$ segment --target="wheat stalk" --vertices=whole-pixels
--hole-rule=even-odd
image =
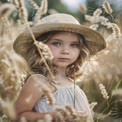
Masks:
[[[109,97],[104,85],[103,84],[99,84],[99,87],[101,91],[101,93],[103,96],[103,98],[108,99]]]
[[[5,115],[7,115],[7,118],[8,116],[11,120],[15,120],[16,118],[16,114],[14,106],[14,104],[10,101],[9,100],[5,101],[0,98],[0,102],[2,105],[2,110],[3,110]]]
[[[25,1],[21,0],[16,1],[18,0],[12,0],[13,3],[17,9],[17,10],[19,13],[20,17],[24,23],[27,23],[28,17],[27,11],[26,10],[24,6],[24,2]]]
[[[62,118],[64,118],[68,117],[69,113],[65,108],[61,107],[57,107],[56,109],[57,113],[58,111],[60,115],[64,117]]]
[[[35,9],[37,9],[38,11],[39,7],[34,1],[35,0],[28,0],[30,3],[34,8]]]
[[[15,6],[18,11],[19,11],[19,4],[18,0],[12,0],[12,2]]]
[[[33,43],[39,48],[41,49],[42,53],[46,60],[47,59],[52,60],[53,59],[53,55],[50,49],[47,45],[42,42],[35,41],[37,42]]]
[[[42,90],[44,93],[48,98],[48,99],[47,103],[51,105],[54,105],[55,101],[55,100],[52,93],[50,91],[48,87],[44,85],[43,87],[42,85]]]
[[[94,10],[93,16],[98,16],[96,17],[101,16],[99,15],[103,12],[102,11],[99,7],[98,10],[97,8],[95,12]]]
[[[20,17],[23,17],[28,28],[31,34],[32,38],[34,42],[35,44],[36,42],[36,40],[34,35],[27,20],[27,18],[25,10],[24,5],[22,1],[23,0],[19,0],[17,4],[15,1],[17,0],[15,0],[12,2],[16,4],[14,5],[19,9],[19,13],[20,12],[22,16]],[[46,67],[49,72],[49,73],[51,77],[53,82],[54,77],[45,59],[40,49],[38,49],[40,48],[36,46],[40,56],[41,56],[42,59]],[[43,0],[41,8],[43,11],[43,13],[46,12],[47,0]]]
[[[113,23],[111,23],[113,32],[113,36],[114,34],[116,38],[119,38],[121,35],[120,29],[117,24]]]
[[[28,19],[28,15],[26,10],[24,6],[24,1],[22,0],[18,0],[19,5],[18,3],[19,6],[19,10],[21,12],[19,12],[21,17],[24,23],[25,22],[26,23]]]
[[[83,13],[87,13],[87,8],[81,4],[79,6],[81,12]]]
[[[37,23],[41,17],[41,16],[47,12],[47,0],[42,0],[41,5],[41,6],[37,11],[34,18],[34,22]]]
[[[113,11],[108,1],[105,1],[102,6],[103,6],[103,7],[106,12],[107,13],[111,15]]]

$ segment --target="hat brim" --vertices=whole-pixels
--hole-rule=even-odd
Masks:
[[[70,24],[64,24],[60,23],[62,24],[56,23],[50,23],[48,24],[41,24],[37,26],[35,26],[31,28],[33,33],[35,37],[36,38],[37,38],[43,34],[47,32],[54,31],[65,31],[77,33],[83,35],[85,37],[86,43],[91,55],[94,55],[99,51],[105,48],[106,46],[106,45],[105,41],[103,37],[100,33],[89,28],[82,25]],[[16,53],[20,54],[21,55],[25,58],[26,58],[27,54],[30,49],[29,45],[32,44],[33,44],[34,41],[33,40],[31,34],[29,30],[26,30],[17,37],[13,45],[13,47]]]

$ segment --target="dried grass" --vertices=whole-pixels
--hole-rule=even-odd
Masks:
[[[88,92],[88,89],[90,89],[88,96],[90,98],[92,98],[91,101],[96,101],[97,103],[97,97],[99,98],[98,99],[102,100],[101,95],[100,98],[97,92],[101,93],[100,92],[98,85],[98,84],[102,83],[105,85],[108,95],[106,95],[106,96],[110,95],[109,99],[107,96],[108,104],[108,108],[106,109],[110,109],[112,107],[110,106],[112,99],[112,97],[115,96],[120,99],[122,95],[121,90],[122,90],[121,86],[122,82],[122,46],[122,35],[120,29],[121,27],[119,26],[115,23],[111,23],[107,17],[101,16],[101,10],[98,8],[93,14],[93,16],[87,15],[86,16],[86,20],[90,21],[91,25],[91,28],[99,31],[100,26],[100,24],[105,27],[102,30],[102,32],[105,31],[105,36],[104,34],[107,44],[107,48],[99,53],[88,61],[84,63],[82,70],[84,70],[84,74],[80,78],[79,76],[78,81],[88,81],[86,82],[80,82],[81,87],[85,89],[83,90]],[[7,19],[8,15],[9,16],[13,9],[13,5],[9,5],[5,7],[3,6],[6,4],[1,4],[0,13],[0,21],[1,19],[0,28],[0,47],[1,45],[0,52],[0,117],[1,115],[0,121],[5,121],[6,115],[8,119],[8,121],[16,118],[15,111],[13,105],[14,102],[20,91],[25,77],[26,77],[27,71],[29,71],[28,65],[24,59],[14,53],[12,46],[13,42],[19,33],[20,33],[26,28],[25,24],[20,22],[20,19],[16,24],[12,21]],[[66,106],[63,108],[57,109],[57,117],[60,121],[64,121],[68,119],[69,119],[74,122],[80,122],[82,118],[79,118],[74,110],[68,106]],[[26,14],[24,5],[21,0],[17,2],[16,0],[12,0],[13,4],[14,4],[21,15],[21,16],[26,24],[28,23],[27,12]],[[38,9],[38,11],[35,17],[35,21],[38,22],[42,14],[44,14],[47,10],[47,4],[44,0],[40,8],[39,9],[36,5],[34,9]],[[95,118],[100,119],[101,117],[105,117],[104,114],[107,111],[101,112],[101,114],[96,115],[98,114],[96,113],[100,111],[95,111],[94,106],[97,107],[97,105],[96,104],[92,104],[91,109],[96,112],[95,113]],[[54,104],[54,99],[51,93],[45,88],[42,89],[48,94],[46,94],[49,98],[49,103]],[[104,3],[103,5],[105,9],[105,10],[108,14],[112,14],[112,9],[111,9],[109,4],[108,3]],[[46,119],[44,120],[38,120],[38,122],[51,122],[53,117],[49,116],[44,118]],[[90,95],[91,90],[95,92],[94,97]],[[27,120],[25,118],[21,118],[21,122],[26,122]],[[102,107],[106,107],[98,102],[98,106]],[[93,89],[93,84],[95,88],[95,86],[92,81],[94,81],[97,89]],[[117,110],[116,114],[119,115],[118,108],[116,108]],[[83,121],[87,121],[85,117]],[[118,100],[115,99],[113,102]],[[49,57],[52,55],[48,55]],[[38,43],[37,48],[39,45]],[[39,53],[42,54],[42,52]],[[84,87],[81,86],[84,85]],[[107,116],[109,116],[108,113]]]

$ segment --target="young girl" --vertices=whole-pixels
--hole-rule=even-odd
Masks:
[[[30,67],[31,71],[33,71],[33,75],[30,76],[26,81],[17,100],[15,105],[16,111],[18,118],[24,116],[27,120],[31,121],[35,121],[39,119],[43,119],[45,115],[49,114],[55,117],[55,106],[62,106],[69,105],[76,110],[79,115],[86,113],[87,117],[91,122],[93,121],[92,116],[88,102],[86,96],[79,86],[75,85],[74,87],[75,78],[77,77],[77,73],[84,60],[90,56],[95,55],[99,51],[105,48],[106,44],[102,36],[97,32],[81,25],[79,23],[73,16],[66,14],[61,14],[53,14],[46,17],[40,20],[40,24],[34,27],[32,27],[32,31],[35,37],[37,42],[42,42],[48,46],[51,51],[53,55],[53,60],[46,60],[54,76],[53,83],[48,71],[44,63],[41,58],[32,38],[30,31],[27,30],[18,36],[14,43],[14,50],[26,59]],[[54,96],[55,100],[55,104],[52,106],[47,104],[45,95],[41,87],[43,83],[48,86]]]

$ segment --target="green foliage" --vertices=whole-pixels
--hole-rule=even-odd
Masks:
[[[0,2],[4,3],[8,2],[8,0],[0,0]]]

